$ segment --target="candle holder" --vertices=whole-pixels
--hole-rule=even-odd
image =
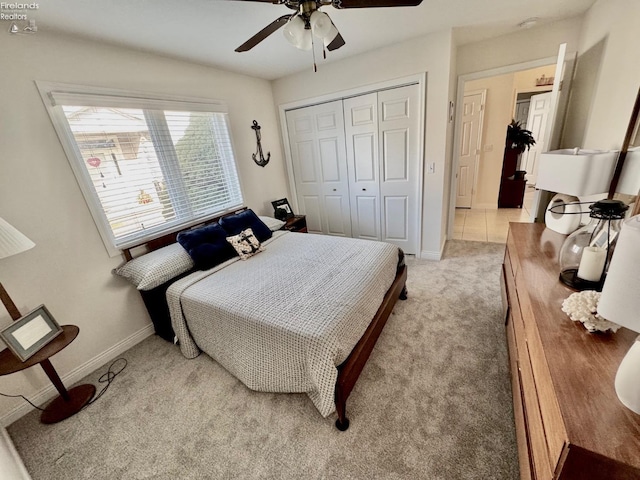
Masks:
[[[559,260],[561,269],[560,280],[567,285],[579,291],[586,290],[592,290],[601,291],[609,264],[621,226],[621,221],[629,207],[620,201],[607,199],[596,202],[590,206],[590,222],[567,237],[561,248]]]

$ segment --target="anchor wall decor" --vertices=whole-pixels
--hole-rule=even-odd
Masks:
[[[255,119],[251,128],[256,132],[257,144],[257,152],[251,155],[255,163],[260,166],[263,167],[267,165],[270,159],[270,152],[268,152],[266,158],[264,156],[262,147],[261,142],[261,131],[260,133],[261,128]]]

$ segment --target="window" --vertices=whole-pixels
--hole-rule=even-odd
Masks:
[[[209,101],[158,99],[108,92],[87,93],[87,87],[77,87],[80,91],[64,86],[38,83],[39,87],[85,197],[108,248],[124,248],[190,224],[195,224],[220,213],[242,206],[243,200],[229,131],[227,114],[223,105]]]

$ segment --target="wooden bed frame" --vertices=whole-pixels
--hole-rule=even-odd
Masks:
[[[407,268],[404,262],[404,255],[401,251],[401,256],[395,279],[386,293],[380,306],[368,327],[345,361],[337,367],[338,373],[335,389],[335,402],[338,418],[335,423],[336,427],[341,431],[348,430],[350,422],[346,416],[346,402],[366,363],[398,299],[407,300],[406,282],[407,278]],[[182,229],[162,236],[147,242],[124,249],[123,254],[127,261],[133,258],[131,251],[139,247],[146,246],[148,251],[153,251],[169,245],[175,243],[178,235]],[[238,213],[248,208],[244,207],[214,218],[191,228],[196,228],[208,224],[217,222],[220,218]]]

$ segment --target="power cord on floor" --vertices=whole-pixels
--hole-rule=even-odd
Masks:
[[[98,381],[100,383],[106,383],[106,384],[99,393],[96,394],[91,401],[87,403],[84,408],[88,407],[98,400],[107,390],[111,384],[120,373],[126,368],[128,363],[125,358],[121,357],[113,361],[109,366],[107,372],[100,377]],[[113,370],[114,366],[121,361],[125,363],[116,371]]]
[[[98,380],[99,383],[106,383],[106,385],[94,396],[92,400],[85,405],[85,408],[97,401],[107,390],[116,377],[126,368],[128,363],[125,358],[122,357],[115,360],[110,364],[106,373],[101,376]],[[11,395],[0,392],[0,396],[11,398],[21,398],[31,405],[33,407],[44,412],[44,408],[39,407],[30,401],[29,399],[22,395]],[[119,362],[125,362],[122,366],[116,370],[114,367]]]

